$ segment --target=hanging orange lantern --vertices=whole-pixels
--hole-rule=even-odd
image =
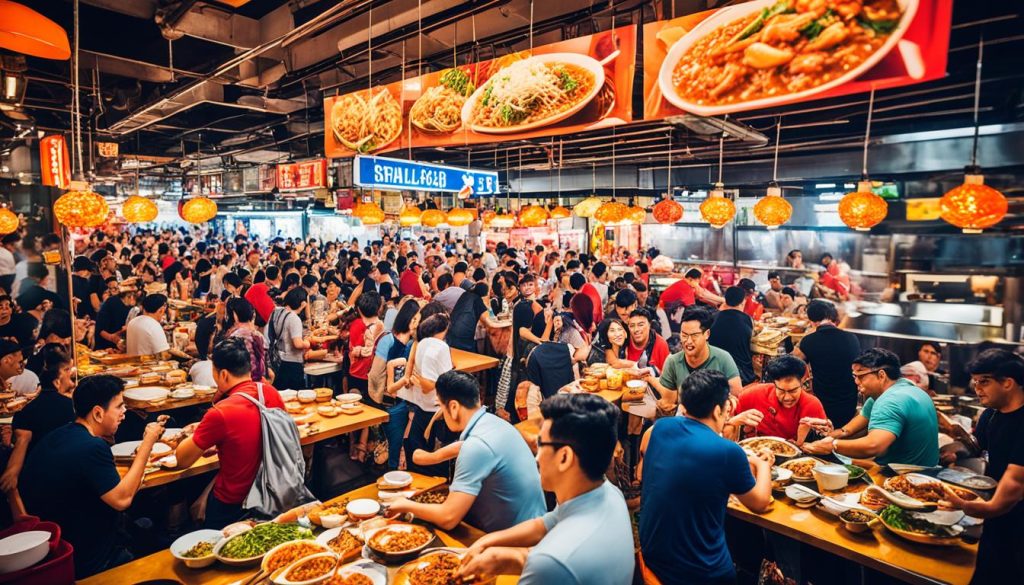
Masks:
[[[217,215],[218,209],[216,202],[209,198],[204,196],[200,196],[187,200],[181,209],[181,218],[190,223],[197,224],[204,223],[211,220]]]
[[[596,211],[603,205],[603,201],[595,195],[587,198],[575,205],[573,211],[578,217],[587,218],[593,217]]]
[[[15,232],[20,226],[20,221],[17,215],[7,208],[0,208],[0,235],[5,235]]]
[[[859,231],[867,231],[885,219],[888,209],[888,205],[886,201],[872,191],[872,181],[864,180],[858,182],[857,190],[847,194],[839,201],[838,210],[840,218],[847,226]]]
[[[443,211],[435,209],[425,210],[421,217],[422,225],[429,227],[436,227],[441,224],[446,222],[447,216]]]
[[[421,224],[422,211],[416,206],[411,205],[409,206],[405,206],[399,215],[399,224],[403,227],[409,227],[419,225]]]
[[[724,191],[722,183],[716,183],[706,199],[701,204],[699,208],[702,218],[710,224],[713,228],[720,229],[724,227],[734,217],[736,210],[734,202],[726,197]]]
[[[626,214],[625,219],[626,222],[638,225],[642,225],[646,222],[647,214],[646,210],[643,208],[635,205],[629,207]]]
[[[494,210],[488,209],[481,212],[481,219],[484,226],[490,226],[497,214]]]
[[[596,221],[605,224],[614,224],[622,222],[625,218],[629,208],[624,204],[618,202],[613,200],[603,204],[594,212],[593,217]]]
[[[550,216],[549,211],[542,207],[534,205],[527,205],[520,210],[518,218],[520,223],[523,227],[542,227]]]
[[[474,219],[474,215],[469,209],[461,208],[454,208],[447,213],[447,222],[450,226],[457,227],[469,225]]]
[[[59,223],[68,227],[96,227],[102,224],[107,220],[109,213],[109,206],[102,196],[94,192],[86,185],[82,185],[82,188],[68,191],[59,198],[53,205],[53,212]]]
[[[683,206],[666,195],[662,200],[655,204],[652,210],[652,215],[657,222],[663,224],[672,224],[681,220],[683,216]]]
[[[756,218],[770,230],[776,229],[781,225],[786,223],[791,217],[793,209],[791,204],[782,197],[782,191],[780,187],[772,183],[767,189],[765,197],[761,199],[754,205],[753,212]]]
[[[155,220],[159,212],[157,204],[148,198],[137,195],[132,195],[126,199],[122,207],[122,216],[130,223],[147,223]]]
[[[516,220],[516,216],[506,213],[498,214],[492,219],[491,224],[492,227],[509,228],[514,227]]]
[[[359,219],[365,226],[377,225],[381,224],[385,219],[385,213],[379,205],[374,202],[369,203],[364,203],[359,206]]]
[[[940,200],[940,210],[941,218],[949,223],[962,229],[964,234],[976,234],[999,223],[1008,212],[1008,202],[1004,194],[997,190],[984,184],[984,178],[978,167],[967,167],[964,179],[964,183],[946,193]]]
[[[571,216],[571,212],[566,208],[562,206],[555,206],[550,212],[550,219],[562,219],[567,218]]]

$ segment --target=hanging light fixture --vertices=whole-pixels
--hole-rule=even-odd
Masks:
[[[421,224],[421,217],[423,212],[416,205],[406,205],[399,215],[399,224],[403,227],[409,227],[419,225]]]
[[[613,127],[612,132],[612,196],[611,201],[603,204],[595,211],[593,216],[595,220],[605,225],[621,223],[626,219],[629,209],[626,205],[616,201],[616,191],[617,187],[616,170],[616,147],[615,130]]]
[[[976,70],[974,105],[974,132],[971,164],[965,168],[965,175],[963,184],[947,192],[940,200],[940,215],[943,220],[962,229],[964,234],[976,234],[999,223],[1005,216],[1008,210],[1008,201],[1003,193],[985,184],[981,169],[977,164],[977,156],[979,137],[979,107],[984,38],[980,38]]]
[[[781,225],[786,223],[791,218],[793,209],[791,204],[782,197],[782,190],[777,181],[777,171],[779,148],[781,132],[781,116],[777,122],[777,132],[773,166],[773,176],[766,192],[766,196],[755,203],[753,210],[755,217],[770,230],[776,229]]]
[[[573,211],[576,216],[583,218],[591,218],[597,210],[604,202],[595,195],[591,195],[575,205]],[[592,192],[596,192],[596,163],[592,163]]]
[[[204,223],[211,220],[217,215],[218,209],[216,202],[209,198],[204,196],[188,199],[181,208],[181,218],[190,223],[197,224]]]
[[[527,205],[520,210],[518,217],[520,225],[524,227],[538,227],[543,226],[550,217],[548,210],[543,207],[536,205]]]
[[[16,214],[7,207],[0,207],[0,235],[5,235],[15,232],[20,226],[20,220]]]
[[[491,225],[493,221],[497,214],[494,210],[490,209],[485,209],[481,214],[481,219],[484,226],[487,227]]]
[[[841,220],[848,226],[858,231],[868,231],[885,219],[888,209],[888,205],[886,201],[872,191],[872,184],[868,177],[867,166],[867,156],[873,112],[874,90],[872,87],[869,97],[869,107],[863,149],[862,178],[857,185],[857,190],[847,194],[839,201],[838,212]]]
[[[491,227],[508,228],[514,227],[516,220],[516,216],[512,214],[499,211],[491,221]]]
[[[455,227],[468,226],[474,219],[474,215],[469,209],[463,208],[454,208],[447,213],[447,221],[448,225]]]
[[[446,222],[447,216],[443,211],[436,209],[430,209],[423,212],[421,219],[422,225],[429,227],[436,227],[441,224]]]
[[[571,211],[563,206],[559,205],[550,210],[550,219],[562,219],[567,218],[571,216]]]
[[[47,59],[66,60],[71,57],[71,50],[66,32],[61,26],[29,7],[7,0],[0,0],[0,47],[15,52]]]
[[[645,209],[636,205],[634,201],[631,201],[624,218],[625,223],[640,225],[646,223],[647,213]]]
[[[369,226],[378,225],[384,222],[385,218],[385,213],[381,207],[374,202],[360,204],[360,214],[359,218],[363,224]]]
[[[674,191],[672,184],[672,163],[673,149],[672,134],[670,131],[668,135],[667,180],[667,188],[666,193],[662,195],[662,200],[655,204],[652,209],[652,216],[659,224],[670,224],[675,223],[681,220],[683,215],[683,206],[671,198]]]
[[[718,180],[706,199],[699,207],[702,218],[714,228],[721,229],[734,217],[736,211],[734,202],[725,196],[724,187],[722,179],[724,152],[724,130],[720,137],[719,175]]]
[[[137,195],[132,195],[126,199],[122,207],[122,215],[127,222],[132,223],[147,223],[155,220],[159,212],[157,204],[148,198]]]

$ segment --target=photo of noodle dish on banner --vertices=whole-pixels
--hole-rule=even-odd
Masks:
[[[364,154],[379,154],[404,148],[454,146],[569,134],[632,122],[632,87],[634,79],[637,35],[635,26],[624,27],[516,52],[483,62],[464,64],[406,79],[324,99],[326,156],[336,158]]]

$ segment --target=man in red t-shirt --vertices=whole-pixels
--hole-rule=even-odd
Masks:
[[[684,278],[677,281],[665,289],[661,294],[659,300],[659,306],[666,309],[675,303],[680,303],[684,306],[692,306],[695,302],[695,293],[693,288],[688,281]]]
[[[194,428],[194,434],[180,443],[176,450],[177,468],[184,469],[190,467],[208,450],[216,447],[220,468],[207,501],[204,525],[208,528],[219,529],[244,517],[245,513],[242,505],[251,488],[262,460],[262,440],[260,408],[241,395],[246,394],[258,399],[261,385],[264,405],[273,408],[285,408],[280,396],[272,386],[253,382],[250,375],[250,357],[243,338],[229,338],[215,345],[212,353],[213,373],[218,388],[213,405]]]
[[[402,296],[408,295],[413,297],[426,299],[429,296],[424,292],[424,288],[421,280],[422,268],[418,263],[412,262],[408,267],[401,275],[399,281],[399,289]]]
[[[661,336],[651,330],[652,317],[649,310],[645,308],[640,308],[632,311],[628,320],[629,334],[629,342],[626,346],[626,359],[637,363],[637,367],[641,368],[652,366],[656,367],[658,375],[662,371],[664,364],[670,353],[667,343]]]
[[[767,365],[767,377],[772,383],[750,385],[744,389],[735,408],[737,414],[727,423],[736,429],[743,428],[748,436],[773,436],[792,441],[802,446],[811,427],[805,419],[826,419],[825,411],[819,399],[804,390],[802,385],[807,372],[807,365],[796,356],[786,355],[774,359]]]
[[[596,288],[590,283],[586,281],[586,277],[581,273],[573,273],[570,277],[570,287],[589,298],[593,304],[593,323],[595,326],[601,322],[604,316],[603,305],[600,295]]]

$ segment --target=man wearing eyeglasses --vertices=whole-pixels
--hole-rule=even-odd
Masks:
[[[805,444],[802,449],[811,454],[837,453],[852,458],[873,458],[881,465],[897,463],[930,467],[937,465],[939,460],[937,416],[933,402],[927,393],[907,379],[900,377],[900,360],[893,352],[879,348],[872,348],[860,354],[853,362],[852,374],[860,393],[866,399],[860,413],[843,426],[831,432],[825,439]],[[854,439],[846,438],[857,435],[866,429],[867,435]]]
[[[993,497],[988,500],[966,501],[947,489],[947,499],[956,507],[973,517],[986,519],[978,551],[977,565],[971,584],[1010,582],[1024,574],[1024,538],[1020,529],[1024,522],[1024,358],[1002,349],[989,349],[979,354],[966,368],[971,376],[971,383],[982,405],[995,411],[983,431],[978,427],[978,442],[989,452],[989,461],[986,473],[999,481]]]
[[[802,445],[812,427],[808,425],[801,425],[800,421],[806,418],[825,419],[824,408],[816,397],[803,391],[803,380],[807,371],[807,365],[798,358],[787,355],[772,360],[767,367],[767,377],[772,383],[755,385],[745,389],[740,396],[736,409],[737,414],[730,419],[726,426],[726,436],[735,436],[738,440],[738,430],[747,429],[750,436],[770,436],[781,437]]]
[[[485,535],[473,544],[463,561],[460,576],[482,578],[500,574],[518,574],[520,585],[627,585],[633,581],[634,558],[629,516],[622,493],[604,478],[615,447],[618,413],[616,407],[597,396],[585,394],[572,395],[560,394],[544,400],[541,406],[543,420],[537,440],[537,461],[543,488],[554,493],[558,504],[554,511],[500,532]]]
[[[687,378],[697,371],[706,370],[721,372],[726,378],[732,394],[738,396],[742,388],[741,378],[735,362],[728,352],[710,345],[708,341],[710,328],[714,319],[709,309],[695,305],[686,308],[683,313],[680,334],[683,351],[669,356],[665,361],[660,378],[650,375],[644,378],[661,396],[658,402],[659,411],[666,412],[676,406],[679,401],[679,391]]]

